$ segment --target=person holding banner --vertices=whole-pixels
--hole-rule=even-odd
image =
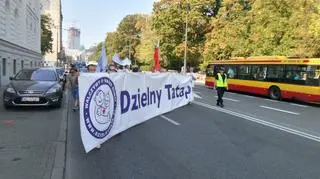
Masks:
[[[117,70],[116,65],[112,63],[112,64],[109,65],[108,70],[109,73],[117,72]]]
[[[87,66],[87,71],[90,73],[95,73],[96,71],[96,65],[90,64]]]
[[[87,68],[88,73],[96,73],[97,71],[96,69],[96,65],[92,64],[89,64],[87,67]],[[95,148],[100,149],[101,147],[101,145],[100,144]]]

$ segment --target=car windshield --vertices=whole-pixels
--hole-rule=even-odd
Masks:
[[[53,70],[43,69],[26,69],[21,71],[16,75],[15,80],[24,80],[41,81],[56,81],[57,79],[55,72]]]

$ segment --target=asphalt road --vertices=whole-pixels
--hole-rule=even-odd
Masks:
[[[36,108],[38,107],[28,108],[20,108],[9,110],[5,110],[2,105],[2,94],[0,100],[1,101],[0,106],[0,179],[50,179],[52,175],[59,134],[61,121],[62,121],[64,109]],[[67,107],[65,102],[64,105]]]
[[[157,117],[130,129],[104,143],[101,149],[85,154],[81,141],[79,126],[79,113],[69,112],[68,128],[66,170],[66,179],[85,179],[89,178],[100,179],[173,179],[177,178],[214,179],[246,179],[250,178],[283,179],[319,179],[320,173],[320,117],[320,111],[318,107],[286,102],[271,101],[263,98],[239,94],[227,93],[225,100],[226,107],[222,109],[215,106],[216,95],[213,90],[207,89],[201,86],[196,86],[194,90],[196,98],[194,103],[178,109],[162,116]]]

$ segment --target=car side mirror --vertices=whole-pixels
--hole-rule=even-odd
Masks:
[[[14,77],[9,77],[10,80],[14,80]]]

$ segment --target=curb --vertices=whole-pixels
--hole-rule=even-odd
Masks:
[[[59,135],[55,143],[56,147],[56,153],[55,153],[53,169],[52,170],[50,179],[64,179],[66,162],[66,153],[67,133],[68,118],[69,104],[69,96],[68,92],[64,92],[64,97],[65,103],[63,111],[62,121],[60,126]]]

